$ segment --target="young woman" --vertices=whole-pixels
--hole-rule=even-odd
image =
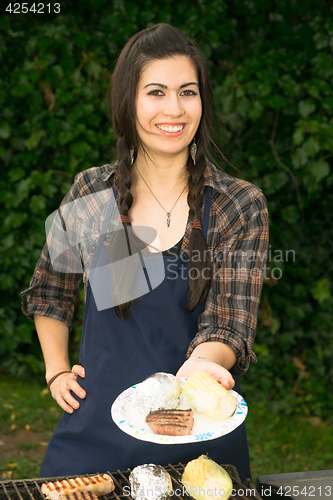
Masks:
[[[128,42],[119,57],[112,79],[111,104],[114,131],[117,138],[117,164],[90,169],[78,175],[63,204],[86,200],[86,215],[79,214],[75,220],[77,231],[88,235],[80,247],[81,260],[90,264],[90,278],[84,268],[86,299],[79,364],[71,368],[68,359],[68,334],[73,312],[73,302],[79,291],[80,272],[59,272],[53,267],[47,245],[38,263],[29,288],[22,295],[28,295],[27,316],[34,318],[46,365],[46,378],[52,395],[65,412],[50,442],[41,471],[43,477],[121,470],[148,462],[161,464],[185,462],[205,453],[218,462],[236,465],[242,480],[250,476],[249,459],[244,425],[222,438],[193,444],[166,446],[137,440],[119,430],[110,418],[110,407],[120,392],[156,372],[166,372],[186,376],[198,370],[206,371],[224,386],[240,392],[238,378],[256,358],[252,350],[263,277],[263,268],[268,236],[268,219],[265,198],[256,186],[222,173],[204,156],[210,142],[211,110],[211,90],[204,58],[193,42],[180,31],[166,24],[161,24],[135,34]],[[115,194],[124,234],[128,240],[130,231],[145,225],[155,230],[157,237],[149,244],[150,251],[162,253],[165,273],[163,281],[135,300],[100,307],[92,290],[91,272],[110,260],[111,243],[107,235],[114,208],[110,197],[97,195],[106,192]]]

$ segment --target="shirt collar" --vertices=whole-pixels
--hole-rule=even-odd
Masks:
[[[214,189],[220,193],[225,194],[231,194],[226,181],[229,177],[227,174],[217,169],[215,165],[207,159],[206,161],[207,165],[203,175],[204,177],[204,186],[210,186]]]
[[[111,176],[117,172],[117,165],[116,163],[114,164],[106,164],[102,166],[103,171],[98,175],[97,180],[99,181],[106,182]]]

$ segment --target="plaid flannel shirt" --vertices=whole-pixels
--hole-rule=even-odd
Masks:
[[[198,331],[188,348],[187,356],[202,342],[219,341],[231,346],[236,353],[237,361],[231,371],[235,376],[245,372],[251,364],[257,361],[253,348],[258,311],[266,261],[268,244],[268,216],[266,200],[261,190],[249,182],[232,177],[220,171],[212,163],[208,162],[204,175],[204,185],[213,187],[207,237],[208,249],[212,264],[212,278],[204,309],[198,320]],[[78,174],[70,190],[62,202],[61,206],[86,197],[86,210],[73,219],[78,234],[84,234],[84,244],[78,246],[77,255],[73,257],[78,272],[59,272],[53,268],[46,242],[32,277],[29,288],[22,292],[22,310],[27,317],[32,320],[35,313],[65,322],[71,328],[75,299],[79,293],[82,274],[79,261],[85,263],[82,268],[84,285],[86,291],[88,279],[88,269],[94,254],[102,227],[107,207],[114,184],[117,165],[107,164],[101,167],[94,167]],[[188,220],[181,248],[181,255],[187,252],[191,228]],[[88,196],[98,192],[99,196]]]

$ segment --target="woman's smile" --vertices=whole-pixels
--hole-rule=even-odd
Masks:
[[[168,123],[170,124],[163,123],[165,124],[156,124],[156,127],[164,134],[171,137],[174,136],[178,136],[182,134],[186,126],[186,124],[176,124]]]

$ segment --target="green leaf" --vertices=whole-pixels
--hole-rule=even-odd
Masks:
[[[322,100],[322,104],[324,108],[325,109],[333,113],[333,97],[324,97]]]
[[[289,177],[287,173],[283,170],[279,170],[272,173],[268,174],[263,177],[263,182],[265,187],[268,191],[270,193],[276,192],[277,191],[283,187],[289,181]]]
[[[255,91],[258,96],[263,97],[267,96],[271,91],[271,86],[269,82],[263,81],[259,81],[255,88]]]
[[[319,52],[312,60],[313,68],[317,75],[324,78],[330,78],[333,74],[333,70],[332,55],[323,51],[324,52]]]
[[[291,224],[296,222],[299,220],[300,216],[299,209],[295,205],[291,205],[284,208],[283,209],[281,213],[283,220]]]
[[[264,108],[259,101],[255,101],[252,105],[249,110],[249,115],[251,118],[254,121],[261,117],[264,111]]]
[[[24,141],[24,143],[27,149],[30,151],[36,148],[42,138],[45,137],[46,133],[44,130],[39,130],[41,129],[37,130],[34,130],[29,138]]]
[[[312,157],[313,156],[320,151],[320,144],[312,137],[310,137],[307,141],[306,140],[302,146],[302,149],[306,152],[308,156]]]
[[[1,245],[2,249],[5,250],[13,247],[14,243],[14,236],[12,232],[10,235],[9,233],[6,237],[2,238]]]
[[[21,179],[26,175],[25,171],[22,167],[18,167],[10,170],[9,175],[10,180],[13,182],[15,182]]]
[[[3,139],[8,139],[10,136],[11,132],[11,128],[9,124],[7,123],[2,123],[0,126],[0,137]]]
[[[31,197],[31,199],[29,205],[31,209],[34,213],[38,213],[42,212],[45,209],[46,205],[46,200],[44,196],[40,195],[35,195]]]
[[[324,278],[319,280],[318,280],[314,283],[315,287],[312,290],[312,294],[315,299],[320,303],[324,302],[324,301],[330,297],[331,297],[330,281],[328,279]]]
[[[33,92],[34,88],[35,87],[31,84],[21,84],[14,86],[11,90],[11,94],[16,97],[19,97],[24,96]]]
[[[329,42],[329,38],[326,33],[322,32],[317,32],[313,37],[315,44],[316,49],[319,50],[320,50],[328,46]]]
[[[287,101],[283,96],[279,95],[273,95],[275,96],[271,96],[268,100],[269,105],[273,108],[275,109],[279,109],[283,108],[287,105]]]
[[[299,102],[299,112],[303,118],[305,118],[309,116],[316,108],[316,106],[313,100],[312,99],[308,99]]]
[[[330,172],[330,167],[329,165],[326,161],[320,160],[317,161],[310,164],[310,170],[312,174],[315,178],[317,182],[319,182],[323,179],[328,176]]]
[[[306,316],[304,308],[302,306],[294,305],[289,305],[287,309],[287,310],[289,317],[297,321],[303,320]]]
[[[293,166],[297,169],[304,165],[306,165],[308,161],[308,156],[306,152],[303,148],[297,148],[295,152],[293,153],[291,157]]]
[[[274,318],[270,329],[271,329],[272,336],[273,335],[275,335],[278,331],[279,330],[281,325],[280,326],[280,321],[276,318]]]
[[[86,33],[81,31],[81,32],[74,34],[73,38],[73,42],[77,45],[81,47],[84,47],[88,41],[89,37],[88,36]]]
[[[302,143],[304,139],[304,130],[300,128],[297,128],[294,133],[293,136],[293,143],[296,145],[298,145]]]
[[[282,87],[283,91],[284,91],[285,95],[295,97],[299,94],[301,89],[301,85],[296,82],[294,78],[289,74],[285,74],[277,82],[280,87]]]
[[[4,221],[3,226],[4,229],[11,230],[15,229],[23,225],[24,222],[26,222],[28,215],[25,213],[15,211],[11,211]]]
[[[232,110],[233,104],[234,98],[233,100],[233,96],[231,93],[222,97],[221,98],[222,105],[223,107],[223,111],[225,114],[229,114]]]
[[[58,141],[60,146],[62,146],[72,141],[74,137],[74,132],[71,130],[67,131],[61,131],[58,135]]]
[[[305,285],[298,283],[297,282],[294,286],[294,296],[297,298],[305,299],[307,296],[307,289]]]
[[[85,68],[88,74],[89,74],[95,77],[97,79],[102,69],[102,66],[99,64],[93,61],[92,61],[88,63]]]
[[[304,86],[312,97],[319,99],[326,95],[330,95],[332,91],[331,86],[326,80],[319,78],[314,78],[307,80],[304,84]]]
[[[249,100],[245,98],[243,98],[237,103],[236,108],[237,112],[243,117],[247,117],[248,115],[248,111],[251,106]]]
[[[78,156],[83,156],[87,154],[91,149],[91,147],[88,143],[82,142],[77,142],[79,143],[74,143],[71,147],[71,149],[72,153]]]
[[[269,348],[268,348],[267,344],[264,344],[254,343],[254,352],[263,357],[265,357],[269,356],[270,352]]]

